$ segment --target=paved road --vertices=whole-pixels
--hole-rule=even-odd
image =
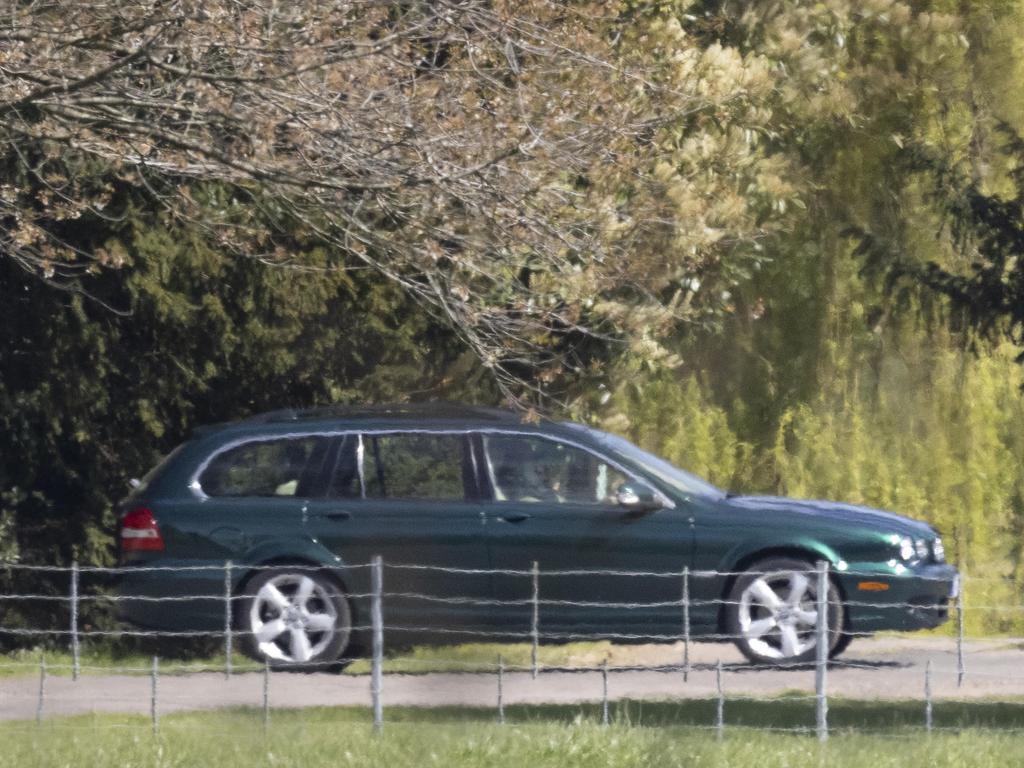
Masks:
[[[966,679],[958,689],[955,645],[948,639],[885,639],[857,640],[828,675],[829,695],[861,698],[923,699],[925,662],[932,661],[932,687],[935,698],[1024,698],[1024,641],[1006,640],[971,641],[965,644]],[[715,663],[722,658],[726,696],[766,696],[794,690],[814,691],[814,669],[749,670],[732,646],[696,644],[690,649],[694,668],[686,683],[679,671],[660,672],[641,669],[614,671],[609,675],[609,697],[658,700],[715,696]],[[145,675],[86,675],[75,681],[60,676],[46,679],[44,717],[94,712],[149,713],[151,680]],[[419,675],[396,674],[384,676],[384,705],[434,706],[451,705],[494,707],[496,700],[496,674],[431,673]],[[228,681],[222,673],[199,673],[186,676],[162,676],[159,681],[159,710],[163,712],[261,705],[263,680],[260,674],[236,674]],[[276,674],[271,676],[270,695],[272,707],[348,705],[370,706],[369,676]],[[543,671],[535,681],[528,672],[506,673],[503,693],[506,703],[570,703],[601,700],[600,672]],[[0,680],[0,720],[34,719],[38,700],[39,678],[28,676]],[[679,646],[642,646],[628,650],[632,661],[646,665],[678,664],[682,654]]]

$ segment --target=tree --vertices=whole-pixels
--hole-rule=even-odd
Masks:
[[[51,283],[84,291],[81,275],[118,266],[118,257],[101,248],[75,247],[72,231],[123,215],[116,205],[127,189],[184,221],[201,221],[230,253],[279,265],[305,266],[274,237],[279,231],[303,233],[329,246],[329,269],[371,269],[407,292],[439,322],[452,329],[492,373],[505,395],[545,399],[549,382],[567,372],[586,373],[596,353],[626,342],[655,358],[664,332],[695,315],[687,295],[693,277],[724,262],[760,258],[753,247],[771,225],[773,207],[793,193],[777,163],[769,162],[754,141],[773,82],[760,60],[719,46],[693,46],[671,13],[636,13],[594,0],[388,2],[373,0],[341,3],[211,0],[96,4],[75,0],[36,0],[13,8],[0,19],[0,133],[3,139],[0,234],[5,256]],[[196,183],[229,189],[224,210],[195,203]],[[258,210],[267,228],[255,228],[240,208]]]
[[[758,243],[763,259],[723,259],[733,272],[721,279],[705,270],[702,291],[721,297],[713,323],[684,329],[670,345],[689,372],[699,375],[712,401],[730,411],[730,423],[743,441],[770,445],[782,414],[816,396],[829,382],[874,364],[888,338],[911,315],[894,311],[889,297],[859,277],[853,241],[844,234],[853,222],[864,222],[878,232],[906,231],[917,220],[921,209],[900,162],[901,148],[932,127],[938,110],[936,93],[963,79],[965,48],[960,35],[965,21],[943,3],[909,3],[898,0],[809,2],[805,0],[775,0],[757,3],[712,0],[670,4],[689,39],[706,48],[721,46],[759,60],[775,85],[761,105],[766,112],[758,136],[763,154],[781,167],[794,194],[777,200],[771,226]]]
[[[973,177],[961,167],[952,164],[925,147],[915,147],[906,164],[908,170],[926,174],[933,184],[930,196],[942,214],[942,236],[948,226],[952,244],[959,252],[961,268],[935,260],[921,262],[906,258],[894,243],[862,230],[857,233],[861,239],[860,252],[865,257],[868,271],[884,275],[892,290],[932,291],[948,300],[956,321],[974,328],[989,338],[1007,337],[1018,346],[1024,346],[1024,140],[1011,126],[1003,124],[1000,131],[1005,139],[1003,150],[1012,163],[1007,173],[1011,192],[988,190],[989,181]],[[1017,360],[1024,363],[1024,351]]]
[[[767,130],[773,151],[786,157],[807,210],[794,210],[790,224],[762,242],[769,257],[749,278],[729,287],[729,305],[714,328],[686,334],[676,342],[685,376],[651,378],[633,374],[608,403],[610,426],[733,489],[848,500],[900,511],[936,524],[947,540],[949,556],[968,570],[1005,576],[1007,581],[969,582],[969,603],[998,605],[1019,591],[1023,572],[1020,529],[1024,519],[1021,372],[1013,362],[1021,347],[979,337],[953,292],[930,289],[921,280],[945,275],[973,281],[972,263],[983,264],[974,231],[967,240],[952,236],[947,200],[969,212],[963,193],[977,180],[976,191],[1005,202],[1020,196],[1010,176],[1018,160],[998,154],[994,116],[1021,127],[1024,102],[1014,87],[1024,66],[1019,33],[1024,6],[1019,0],[908,3],[781,0],[754,4],[713,0],[679,10],[687,31],[705,45],[722,44],[767,57],[781,75]],[[1003,611],[979,611],[968,621],[971,631],[1020,629]],[[906,271],[888,286],[877,278],[895,265]],[[990,327],[996,338],[1010,326],[1005,316]]]
[[[122,263],[118,270],[104,270],[83,280],[91,297],[49,286],[8,259],[0,259],[0,517],[0,590],[6,593],[67,594],[65,577],[2,568],[5,562],[66,564],[74,557],[85,563],[112,564],[115,527],[113,504],[128,493],[128,478],[140,477],[174,446],[188,438],[196,425],[242,418],[257,411],[330,402],[396,401],[416,396],[493,401],[497,396],[489,380],[467,363],[465,352],[450,332],[436,324],[396,285],[373,273],[325,269],[331,258],[320,245],[298,236],[276,238],[303,263],[301,269],[266,264],[257,259],[224,259],[216,234],[128,199],[118,204],[123,212],[118,221],[76,232],[75,247],[102,249]],[[0,607],[3,626],[61,627],[67,616],[47,605],[9,604]],[[196,196],[197,205],[225,207],[231,193],[212,186]],[[109,620],[104,607],[90,602],[83,621]],[[0,645],[26,639],[7,636]]]

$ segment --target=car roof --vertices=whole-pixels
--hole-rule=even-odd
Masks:
[[[346,405],[338,404],[307,408],[289,408],[257,414],[242,420],[199,427],[193,432],[194,436],[200,437],[223,432],[256,432],[268,427],[270,431],[286,430],[300,425],[304,428],[317,428],[324,425],[336,425],[340,422],[352,426],[401,428],[416,425],[444,426],[466,428],[470,427],[525,426],[529,424],[525,414],[505,409],[440,401],[434,402],[369,405]],[[546,426],[556,426],[552,421],[540,420]]]

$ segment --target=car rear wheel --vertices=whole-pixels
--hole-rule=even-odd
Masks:
[[[349,646],[352,626],[350,605],[340,586],[331,578],[313,569],[284,567],[258,572],[246,585],[237,618],[242,635],[241,646],[245,653],[255,660],[269,662],[274,669],[301,671],[323,671],[337,666]]]
[[[817,580],[810,563],[792,558],[774,557],[757,562],[738,577],[730,592],[726,609],[726,630],[741,652],[753,663],[779,666],[812,662],[816,657],[818,612],[817,607]],[[830,579],[828,593],[828,634],[830,655],[839,650],[842,634],[839,630],[843,625],[843,605],[838,591]]]

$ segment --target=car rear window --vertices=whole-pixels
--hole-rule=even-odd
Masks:
[[[189,443],[187,440],[176,447],[168,453],[142,477],[138,484],[133,487],[127,497],[129,499],[135,499],[141,497]]]
[[[319,474],[326,454],[327,438],[320,436],[303,436],[261,441],[248,442],[217,454],[200,475],[199,482],[204,494],[215,497],[235,497],[239,496],[258,497],[305,496]]]

